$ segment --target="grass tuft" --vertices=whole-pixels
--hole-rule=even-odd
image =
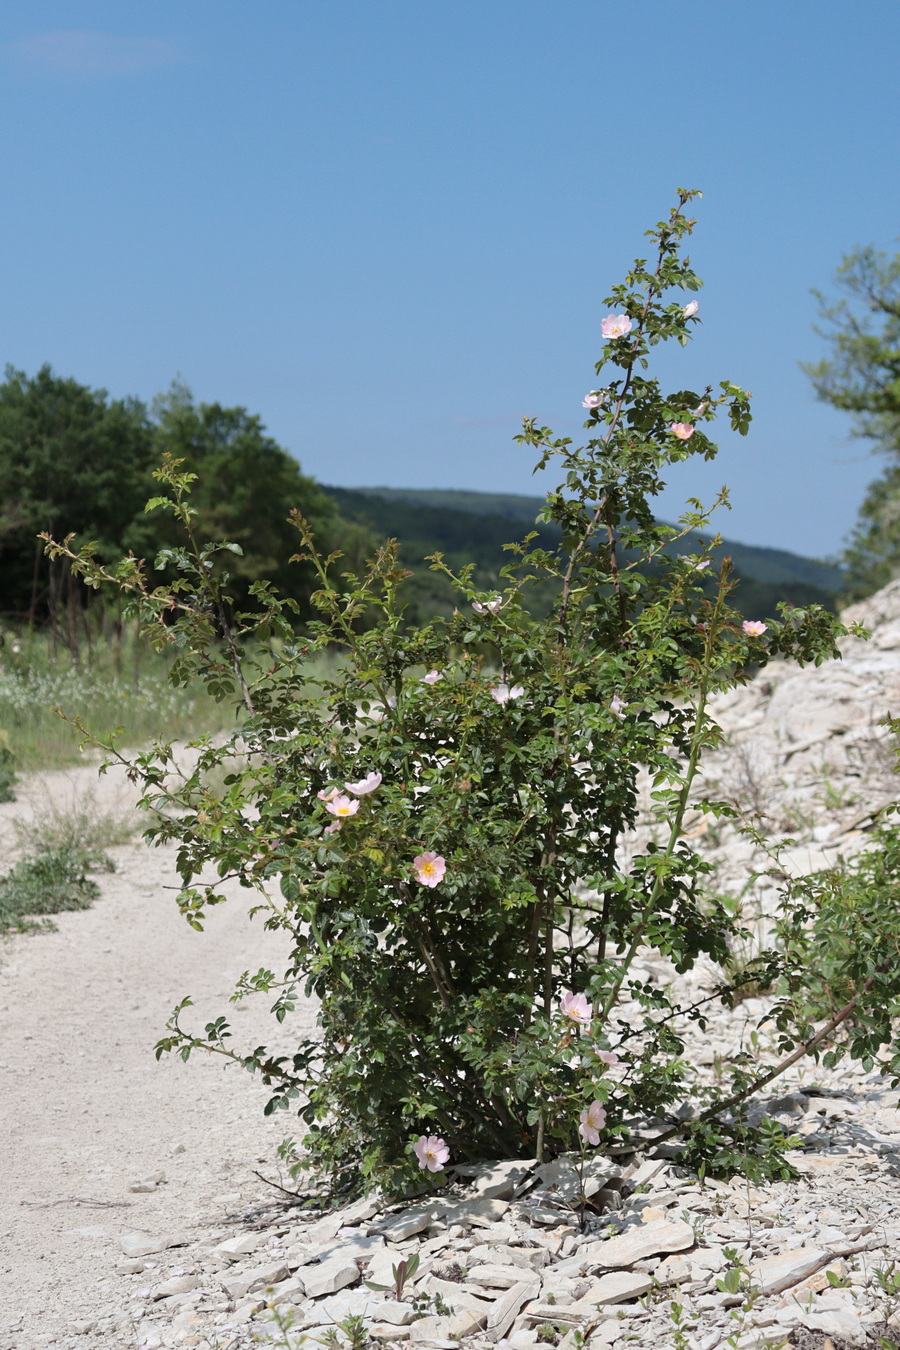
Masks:
[[[100,809],[93,792],[83,793],[75,806],[60,806],[53,804],[35,812],[30,819],[19,819],[12,822],[12,829],[19,851],[29,855],[67,851],[74,853],[99,854],[106,849],[126,844],[131,841],[139,823],[132,812],[120,813]]]
[[[85,909],[100,895],[99,886],[86,875],[95,870],[114,870],[114,864],[106,855],[96,850],[64,847],[40,853],[17,863],[5,877],[0,878],[0,930],[21,932],[54,926],[46,916],[66,911]]]

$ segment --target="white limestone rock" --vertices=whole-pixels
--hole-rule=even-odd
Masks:
[[[222,1281],[223,1286],[230,1297],[236,1301],[242,1299],[256,1289],[263,1289],[270,1285],[274,1285],[289,1278],[290,1272],[288,1265],[282,1260],[267,1264],[239,1270]]]
[[[160,1284],[152,1292],[152,1298],[156,1300],[190,1292],[200,1287],[202,1283],[201,1276],[186,1274],[171,1277]]]
[[[480,1316],[471,1311],[461,1311],[449,1316],[428,1316],[412,1322],[409,1327],[410,1339],[413,1343],[427,1341],[433,1345],[439,1342],[454,1344],[455,1342],[473,1334],[485,1325],[486,1313]]]
[[[302,1280],[307,1297],[317,1298],[336,1293],[340,1290],[358,1282],[360,1278],[360,1270],[355,1260],[336,1256],[318,1265],[304,1266],[298,1278]]]
[[[751,1282],[765,1295],[775,1294],[790,1288],[826,1265],[832,1258],[830,1253],[811,1247],[806,1247],[788,1251],[762,1260],[753,1264],[750,1269]]]
[[[369,1304],[367,1317],[373,1318],[396,1328],[409,1325],[416,1316],[415,1310],[411,1304],[406,1302],[398,1302],[394,1300],[378,1299],[373,1297]]]
[[[656,1255],[668,1255],[686,1250],[694,1246],[696,1239],[694,1231],[690,1225],[681,1221],[664,1220],[640,1225],[605,1241],[586,1244],[577,1254],[581,1270],[596,1269],[625,1269],[640,1261]]]
[[[255,1252],[265,1245],[266,1234],[262,1232],[249,1232],[237,1236],[221,1243],[214,1248],[212,1254],[230,1262],[237,1262],[244,1256]]]
[[[520,1268],[511,1264],[489,1263],[476,1265],[466,1272],[466,1283],[478,1286],[482,1286],[488,1289],[507,1289],[521,1281],[522,1272]]]
[[[373,1231],[382,1234],[388,1243],[399,1243],[427,1229],[437,1220],[443,1217],[446,1206],[430,1204],[426,1206],[415,1206],[394,1214],[384,1216],[373,1226]]]
[[[486,1198],[509,1199],[515,1190],[532,1172],[537,1165],[536,1159],[529,1160],[498,1160],[481,1164],[461,1165],[455,1168],[456,1173],[472,1183],[477,1195]]]
[[[130,1232],[119,1235],[118,1240],[123,1254],[129,1258],[137,1258],[154,1254],[164,1251],[171,1247],[189,1244],[189,1239],[181,1236],[169,1236],[155,1237],[143,1232]]]
[[[647,1274],[630,1271],[614,1271],[592,1281],[588,1290],[579,1301],[599,1306],[610,1305],[636,1299],[654,1287],[654,1277]]]
[[[520,1310],[524,1304],[538,1297],[540,1290],[540,1281],[533,1277],[511,1286],[502,1297],[494,1302],[488,1314],[486,1330],[489,1341],[497,1341],[504,1338]]]

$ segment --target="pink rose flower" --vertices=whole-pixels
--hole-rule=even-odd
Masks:
[[[751,637],[761,637],[767,630],[767,625],[760,621],[755,621],[745,620],[742,625],[742,629],[745,634]]]
[[[354,783],[346,782],[345,787],[348,791],[353,793],[358,797],[369,793],[377,789],[382,783],[382,775],[377,772],[370,772],[366,777]]]
[[[414,1152],[418,1160],[420,1169],[435,1172],[441,1171],[450,1158],[449,1150],[444,1139],[440,1137],[430,1136],[421,1136],[414,1145]]]
[[[341,828],[341,820],[336,820],[323,829],[323,835],[330,835],[340,830]]]
[[[592,391],[584,399],[582,405],[585,409],[593,410],[603,406],[605,404],[607,396],[605,392],[599,391]]]
[[[619,720],[624,720],[627,703],[616,694],[610,702],[610,709]]]
[[[505,682],[501,681],[489,691],[492,697],[498,704],[502,705],[511,700],[519,698],[523,696],[525,692],[524,687],[516,685],[510,686]]]
[[[608,315],[601,321],[601,332],[603,337],[608,340],[621,338],[627,335],[633,326],[632,319],[622,313],[617,315]]]
[[[444,877],[446,870],[446,862],[444,858],[432,851],[427,851],[414,858],[412,865],[416,873],[416,880],[421,884],[431,888],[436,887]]]
[[[338,794],[339,790],[335,787],[331,788],[331,789],[319,791],[317,794],[318,799],[324,803],[327,803],[333,800]]]
[[[687,441],[694,434],[694,427],[692,423],[673,423],[670,427],[670,432],[680,440]]]
[[[585,1142],[595,1146],[599,1144],[600,1140],[599,1131],[605,1127],[607,1115],[602,1103],[596,1099],[586,1110],[581,1112],[579,1117],[580,1123],[578,1129],[578,1133]]]
[[[623,1063],[614,1052],[610,1051],[600,1050],[595,1052],[596,1058],[601,1062],[611,1067],[619,1066]]]
[[[344,795],[340,794],[325,802],[326,810],[338,818],[346,818],[355,815],[359,808],[360,802]]]
[[[428,685],[432,686],[444,678],[443,677],[442,673],[436,670],[432,670],[422,677],[420,682],[424,682]]]
[[[684,306],[682,312],[684,317],[687,318],[693,317],[698,313],[699,307],[699,303],[697,300],[693,300]]]
[[[584,994],[574,994],[570,991],[563,990],[560,1003],[560,1010],[562,1014],[579,1025],[588,1026],[592,1016],[592,1006]]]
[[[502,605],[502,597],[497,596],[486,602],[472,601],[472,609],[478,614],[490,613],[496,615],[499,611]]]

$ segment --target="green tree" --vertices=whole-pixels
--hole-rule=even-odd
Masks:
[[[82,594],[65,562],[48,560],[36,535],[43,530],[97,540],[99,557],[111,559],[127,547],[127,527],[140,512],[149,487],[153,450],[151,427],[144,406],[135,399],[110,400],[105,390],[93,390],[72,379],[57,376],[47,364],[32,378],[9,366],[0,390],[0,608],[8,614],[35,620],[55,617]]]
[[[892,258],[868,245],[845,256],[835,276],[841,297],[831,304],[818,292],[822,326],[817,330],[828,339],[832,351],[827,359],[803,365],[821,399],[852,414],[852,434],[872,442],[873,451],[894,459],[868,490],[844,556],[848,574],[848,592],[856,598],[871,593],[900,573],[900,253]]]
[[[195,403],[188,389],[178,384],[154,402],[152,416],[138,399],[111,400],[104,389],[93,390],[71,378],[59,377],[45,364],[33,378],[9,366],[0,393],[0,608],[9,617],[63,625],[72,645],[76,644],[80,615],[94,593],[85,589],[64,559],[48,559],[37,536],[41,532],[96,541],[98,559],[108,561],[130,551],[151,561],[175,539],[170,517],[160,512],[144,513],[144,503],[154,490],[151,470],[166,454],[184,461],[185,471],[201,473],[202,486],[197,488],[198,531],[207,537],[229,536],[244,552],[228,559],[235,599],[244,604],[253,582],[267,576],[307,614],[312,575],[308,565],[290,563],[297,537],[287,520],[292,509],[299,509],[326,551],[339,546],[353,565],[372,547],[365,528],[342,521],[336,506],[267,433],[259,417],[240,407]]]
[[[153,457],[156,464],[166,455],[183,462],[183,470],[199,476],[192,499],[196,512],[197,536],[206,539],[225,537],[242,548],[242,554],[228,556],[229,590],[240,605],[246,604],[251,584],[264,578],[301,605],[301,613],[308,613],[307,601],[314,583],[310,566],[290,561],[297,548],[296,528],[289,521],[289,512],[299,510],[326,552],[338,547],[356,564],[371,546],[366,529],[342,521],[335,503],[311,478],[303,474],[297,461],[268,435],[260,417],[242,408],[195,402],[188,387],[177,381],[153,403]],[[154,549],[179,542],[171,517],[156,511],[133,526],[127,543],[137,553],[149,556]]]

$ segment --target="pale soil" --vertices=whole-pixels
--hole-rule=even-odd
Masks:
[[[90,910],[56,916],[58,931],[0,940],[0,1350],[30,1350],[37,1346],[119,1347],[133,1344],[130,1324],[77,1335],[69,1323],[121,1315],[130,1287],[113,1269],[122,1256],[116,1235],[138,1229],[154,1235],[183,1232],[197,1240],[276,1196],[251,1171],[275,1177],[274,1150],[281,1138],[297,1131],[297,1118],[281,1113],[267,1120],[261,1115],[267,1090],[238,1067],[209,1056],[155,1059],[153,1049],[176,1002],[189,993],[198,1005],[188,1013],[195,1028],[224,1012],[241,1047],[273,1042],[274,1022],[263,999],[238,1014],[226,1000],[240,971],[265,965],[278,970],[286,936],[264,932],[261,916],[247,920],[253,893],[236,889],[231,902],[211,911],[204,933],[193,931],[178,914],[172,889],[177,883],[172,849],[149,850],[137,834],[133,844],[111,850],[118,871],[97,876],[103,896]],[[134,793],[121,775],[98,780],[95,767],[86,766],[26,780],[16,802],[0,807],[4,870],[15,855],[9,823],[53,802],[56,808],[95,792],[101,809],[130,810]],[[308,1005],[281,1032],[281,1049],[315,1020]],[[168,1180],[152,1193],[129,1193],[130,1182],[161,1170]]]

